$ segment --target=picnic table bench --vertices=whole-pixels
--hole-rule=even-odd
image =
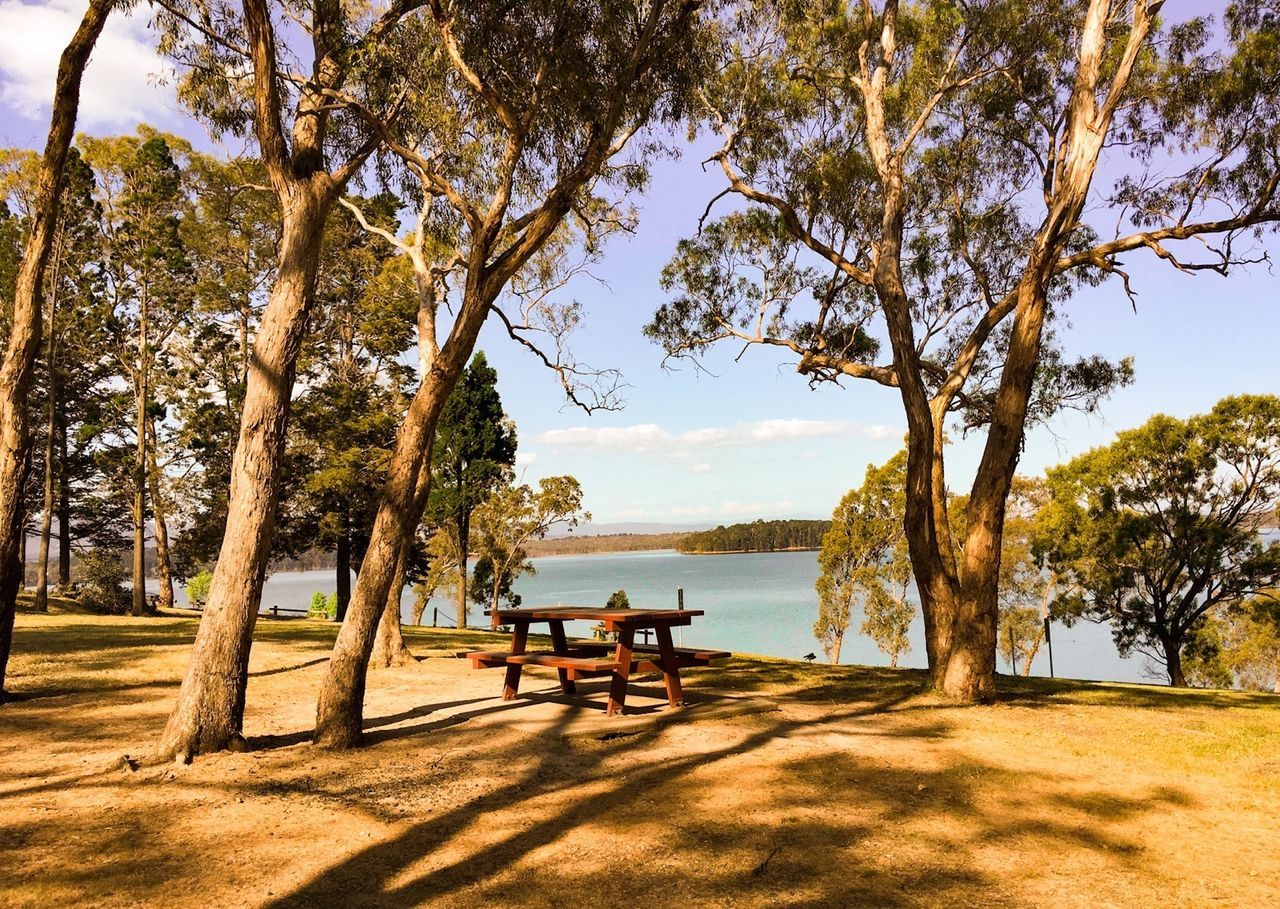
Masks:
[[[464,653],[474,668],[506,667],[503,700],[516,698],[523,667],[529,665],[556,668],[563,694],[575,694],[577,679],[611,676],[607,715],[624,713],[628,681],[632,673],[659,672],[663,675],[669,706],[676,707],[685,703],[679,669],[706,665],[732,656],[728,651],[673,646],[670,628],[691,624],[693,617],[703,615],[701,610],[616,609],[584,607],[542,607],[496,611],[498,620],[514,627],[511,651],[476,651]],[[607,632],[617,633],[617,642],[568,640],[564,627],[566,620],[599,621]],[[536,622],[550,625],[552,651],[527,651],[529,626]],[[653,629],[658,642],[653,645],[634,643],[636,630]]]

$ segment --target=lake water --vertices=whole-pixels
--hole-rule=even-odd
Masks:
[[[816,552],[759,553],[692,556],[669,551],[543,557],[533,560],[538,573],[520,577],[514,586],[526,605],[603,605],[610,593],[625,588],[633,608],[674,608],[677,588],[684,588],[685,607],[706,612],[681,632],[683,643],[779,657],[800,658],[813,651],[822,660],[822,651],[812,632],[817,606],[814,584],[819,572]],[[1121,658],[1115,650],[1108,627],[1082,621],[1070,629],[1056,623],[1052,628],[1055,672],[1059,677],[1145,682],[1142,657]],[[264,589],[263,608],[305,609],[314,591],[329,593],[335,588],[333,571],[279,572],[269,577]],[[854,618],[842,651],[842,663],[887,666],[887,659],[867,637],[855,633],[862,620],[860,614]],[[925,664],[922,623],[918,616],[910,632],[911,651],[900,660],[901,665],[922,668]],[[449,617],[440,622],[452,624],[454,605],[452,597],[433,599],[423,618],[430,624],[433,606]],[[1048,654],[1043,646],[1031,667],[1034,675],[1048,675]],[[409,622],[413,597],[407,589],[402,601],[402,617]],[[575,623],[570,633],[588,637],[587,623]],[[473,625],[486,621],[476,608],[470,617]]]

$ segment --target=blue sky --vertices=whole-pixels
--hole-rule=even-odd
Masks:
[[[590,416],[566,407],[556,378],[490,325],[480,344],[498,370],[504,403],[519,429],[522,469],[527,480],[565,472],[580,478],[597,523],[638,521],[710,524],[753,517],[825,517],[845,490],[858,483],[867,463],[884,461],[899,447],[905,424],[896,392],[863,381],[811,390],[781,353],[755,347],[734,364],[735,347],[718,349],[706,360],[707,372],[662,369],[662,352],[642,337],[641,329],[664,298],[657,277],[680,237],[692,235],[705,201],[722,188],[720,175],[700,168],[700,154],[654,164],[650,189],[638,203],[641,221],[635,236],[613,242],[593,272],[602,281],[580,280],[570,290],[587,308],[587,320],[573,342],[576,355],[584,362],[621,369],[628,384],[624,411]],[[1135,357],[1136,382],[1110,399],[1096,417],[1066,414],[1030,432],[1020,470],[1032,474],[1110,439],[1115,431],[1137,425],[1157,411],[1182,416],[1206,410],[1226,394],[1280,391],[1280,369],[1275,352],[1280,334],[1280,281],[1268,266],[1256,266],[1225,278],[1209,273],[1185,276],[1140,252],[1126,257],[1139,296],[1136,314],[1117,282],[1081,292],[1067,307],[1072,327],[1064,332],[1068,353]],[[116,18],[109,26],[86,79],[80,129],[97,134],[130,132],[141,119],[209,145],[209,141],[181,112],[147,39],[145,6],[130,19]],[[34,3],[0,0],[0,143],[41,147],[57,58],[82,8],[75,0]],[[949,484],[964,488],[980,454],[979,439],[957,440],[949,457]]]

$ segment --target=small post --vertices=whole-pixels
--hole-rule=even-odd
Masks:
[[[682,587],[677,587],[677,610],[684,611],[684,592]],[[678,646],[683,646],[683,626],[678,626]]]
[[[438,607],[433,607],[433,612],[432,627],[437,627],[438,615]]]
[[[1054,672],[1053,655],[1053,650],[1050,629],[1050,618],[1046,615],[1043,620],[1044,628],[1044,636],[1048,651],[1050,674],[1050,679],[1055,678]]]
[[[278,604],[273,604],[272,611],[273,617],[279,617],[279,608]]]

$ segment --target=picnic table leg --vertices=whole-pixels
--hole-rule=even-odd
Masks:
[[[660,661],[670,707],[683,706],[684,700],[677,659],[674,650],[670,628],[666,626],[659,626],[656,630],[660,657]]]
[[[553,647],[553,651],[557,654],[564,655],[568,653],[567,640],[563,621],[553,621],[549,623]],[[567,695],[576,694],[576,684],[569,670],[558,668],[557,672],[562,692]]]
[[[513,700],[517,695],[523,665],[517,664],[507,664],[505,671],[503,694],[503,700]],[[525,621],[516,621],[513,635],[511,655],[519,655],[525,653],[529,628],[529,623]]]
[[[631,665],[635,628],[629,624],[620,627],[615,659],[618,664],[612,675],[606,714],[610,716],[624,713],[626,696]]]

